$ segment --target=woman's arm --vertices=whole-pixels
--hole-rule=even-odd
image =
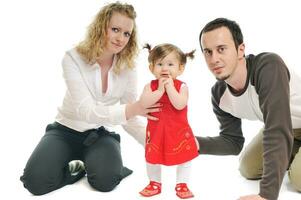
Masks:
[[[63,75],[66,83],[67,89],[67,94],[71,101],[67,103],[72,103],[72,107],[73,107],[78,118],[83,121],[90,123],[99,124],[99,125],[108,124],[116,125],[125,124],[127,120],[137,115],[145,116],[151,119],[155,120],[157,119],[147,114],[153,112],[157,112],[160,110],[155,106],[149,109],[143,107],[137,102],[131,100],[136,98],[137,94],[136,90],[136,86],[134,87],[136,83],[136,75],[129,77],[129,80],[132,79],[131,82],[124,84],[128,84],[128,91],[125,91],[124,98],[124,103],[120,105],[116,101],[116,104],[112,105],[106,105],[95,100],[94,94],[92,94],[84,77],[83,73],[80,68],[82,64],[80,58],[77,57],[69,52],[68,52],[63,59],[62,63],[63,69]],[[135,74],[134,70],[131,74]]]
[[[137,141],[143,146],[144,146],[145,142],[145,136],[146,124],[140,119],[134,114],[136,113],[140,113],[137,115],[142,115],[146,117],[151,120],[156,120],[158,119],[148,114],[150,113],[159,111],[158,105],[153,105],[149,106],[154,108],[143,107],[140,101],[136,101],[137,97],[137,72],[134,70],[130,72],[127,84],[127,89],[124,93],[124,94],[120,100],[121,104],[127,104],[126,108],[127,123],[122,125],[123,129],[127,132]]]
[[[158,102],[160,98],[161,98],[164,93],[164,89],[160,88],[160,85],[159,88],[153,92],[150,86],[150,84],[148,84],[145,86],[139,101],[143,107],[147,108],[153,105],[157,102]]]

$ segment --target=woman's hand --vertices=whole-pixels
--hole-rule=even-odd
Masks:
[[[159,103],[153,105],[147,108],[144,108],[139,102],[139,101],[134,102],[136,103],[131,104],[127,104],[126,107],[126,118],[127,120],[135,116],[142,116],[146,117],[150,120],[158,120],[158,118],[151,116],[150,113],[156,112],[160,112],[161,110],[161,104]]]

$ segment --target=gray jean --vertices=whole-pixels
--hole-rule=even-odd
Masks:
[[[35,195],[42,195],[62,187],[66,185],[74,183],[85,175],[85,172],[81,173],[76,176],[72,176],[69,170],[68,163],[73,160],[81,160],[84,162],[89,184],[97,190],[106,192],[112,190],[119,184],[122,179],[132,173],[132,171],[123,166],[120,149],[120,136],[113,132],[109,132],[102,127],[98,129],[89,130],[84,132],[78,132],[56,122],[47,126],[45,135],[42,138],[30,157],[24,170],[24,174],[20,178],[23,183],[25,188]]]

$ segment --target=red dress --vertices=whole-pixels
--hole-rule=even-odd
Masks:
[[[153,164],[174,165],[181,164],[185,162],[189,161],[198,156],[198,152],[193,133],[188,123],[187,116],[187,106],[181,110],[174,108],[168,97],[166,91],[162,96],[158,102],[163,104],[162,111],[157,113],[152,113],[152,115],[158,118],[158,121],[148,120],[146,131],[146,141],[145,154],[147,162]],[[150,84],[152,91],[157,90],[158,86],[158,80],[153,80]],[[174,85],[178,93],[183,82],[178,80],[174,80]]]

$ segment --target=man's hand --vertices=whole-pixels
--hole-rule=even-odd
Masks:
[[[258,195],[246,195],[248,196],[243,196],[238,199],[239,200],[268,200],[264,198],[263,198]]]

